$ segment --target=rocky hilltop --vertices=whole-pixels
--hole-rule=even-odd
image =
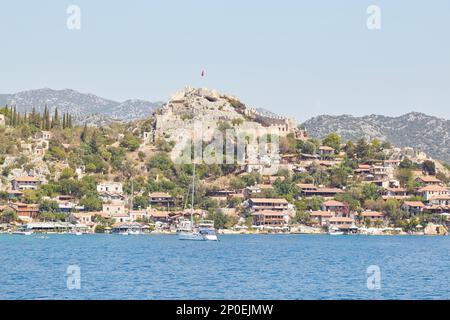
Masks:
[[[36,111],[42,113],[46,104],[52,110],[57,107],[60,113],[68,112],[72,114],[77,122],[87,122],[88,124],[95,125],[103,124],[114,120],[119,121],[130,121],[144,118],[149,116],[161,103],[155,103],[143,100],[133,99],[120,102],[102,98],[93,94],[81,93],[75,90],[68,89],[60,90],[53,90],[45,87],[44,89],[30,90],[19,92],[15,94],[4,94],[0,95],[0,105],[16,105],[17,111],[24,112],[30,112],[34,107]]]
[[[167,103],[155,112],[155,123],[153,135],[155,140],[162,138],[176,143],[176,147],[172,151],[172,158],[176,159],[192,137],[193,131],[197,136],[201,131],[201,138],[205,141],[212,140],[216,132],[233,128],[237,134],[246,133],[256,137],[268,134],[275,134],[279,136],[285,136],[290,133],[295,135],[299,134],[295,120],[274,115],[264,114],[259,113],[255,108],[248,107],[236,97],[228,94],[222,94],[215,90],[210,90],[203,88],[186,87],[186,88],[172,95]]]
[[[303,124],[311,137],[322,138],[330,132],[336,132],[345,139],[357,140],[363,137],[370,139],[376,138],[382,140],[387,140],[399,147],[412,147],[422,150],[434,158],[450,162],[450,120],[442,119],[421,113],[413,112],[397,117],[392,117],[377,115],[372,115],[360,117],[355,117],[348,115],[335,116],[323,115],[310,119]]]
[[[256,108],[248,107],[236,97],[228,94],[221,94],[215,90],[210,90],[203,88],[198,88],[186,87],[186,88],[172,95],[167,103],[155,112],[156,123],[155,128],[155,137],[173,138],[176,139],[184,135],[180,130],[182,128],[192,128],[193,124],[197,122],[201,124],[204,130],[213,132],[223,124],[225,126],[233,127],[237,130],[244,130],[270,128],[276,130],[276,133],[282,136],[297,132],[297,125],[295,120],[291,118],[286,118],[274,115],[264,114],[259,113]]]

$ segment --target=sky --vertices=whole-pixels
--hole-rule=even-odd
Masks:
[[[281,115],[294,117],[301,122],[320,114],[350,114],[356,116],[374,114],[397,116],[414,110],[450,120],[450,0],[423,1],[415,0],[378,1],[352,0],[305,1],[297,0],[154,0],[140,1],[70,0],[10,1],[0,0],[0,37],[2,45],[0,53],[0,93],[13,93],[24,90],[43,88],[62,89],[68,88],[119,101],[134,98],[156,101],[166,101],[172,93],[188,85],[213,89],[238,96],[248,106],[268,109]],[[374,4],[380,8],[380,29],[369,29],[367,7]],[[80,9],[80,29],[69,29],[67,7],[77,5]]]

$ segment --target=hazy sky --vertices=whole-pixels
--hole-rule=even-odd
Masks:
[[[239,96],[247,105],[266,108],[280,114],[294,116],[300,121],[319,114],[373,114],[398,115],[411,111],[418,111],[450,119],[450,0],[415,1],[316,0],[312,1],[210,0],[111,1],[0,0],[0,38],[2,42],[0,57],[0,93],[13,93],[18,91],[46,87],[57,89],[69,88],[117,100],[136,98],[165,101],[171,93],[187,85],[208,87]],[[66,27],[67,7],[73,3],[81,8],[81,30],[70,30]],[[381,10],[381,30],[369,30],[366,25],[368,5],[378,5]],[[203,68],[207,75],[202,79],[200,74]]]

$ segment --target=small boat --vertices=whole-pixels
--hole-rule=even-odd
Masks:
[[[330,227],[328,231],[328,235],[344,235],[344,232],[339,230],[339,228],[335,227]]]
[[[33,234],[33,231],[29,230],[30,231],[24,230],[18,230],[16,231],[15,231],[11,234],[20,235],[26,235],[28,236]]]
[[[132,229],[134,230],[129,230],[128,233],[130,235],[140,235],[141,233],[141,231],[139,230]]]
[[[208,220],[204,220],[199,222],[199,233],[208,241],[218,241],[218,239],[215,228],[214,227],[214,221]]]

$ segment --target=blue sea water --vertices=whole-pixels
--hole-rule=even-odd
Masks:
[[[181,241],[175,236],[63,235],[49,235],[44,240],[36,235],[28,236],[0,234],[0,299],[450,299],[450,237],[398,236],[344,236],[308,235],[222,235],[219,242],[201,242]],[[80,269],[80,289],[68,289],[67,282],[69,276],[66,272],[69,265],[77,265]],[[380,271],[380,289],[368,290],[367,280],[372,274],[367,272],[367,268],[373,265],[378,266]]]

